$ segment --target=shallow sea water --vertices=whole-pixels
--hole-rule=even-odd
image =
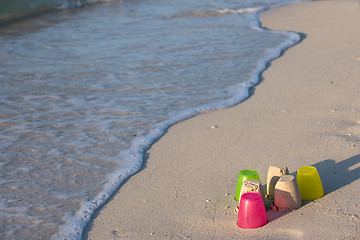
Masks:
[[[242,1],[223,0],[219,1],[205,1],[125,0],[121,2],[113,2],[85,5],[79,8],[56,11],[7,26],[0,29],[0,194],[0,239],[62,239],[80,239],[83,228],[93,212],[109,197],[124,179],[137,172],[142,164],[142,157],[153,141],[161,137],[168,127],[175,123],[205,111],[232,106],[247,98],[249,88],[257,84],[259,75],[268,61],[279,56],[283,50],[299,41],[298,34],[267,31],[259,28],[256,11],[272,5],[286,3],[282,0]]]

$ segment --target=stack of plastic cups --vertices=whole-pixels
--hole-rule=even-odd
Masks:
[[[268,175],[268,190],[269,196],[274,196],[274,205],[280,209],[290,210],[299,208],[302,204],[302,200],[312,200],[320,198],[324,196],[324,192],[321,180],[316,168],[311,166],[301,167],[297,173],[296,183],[293,176],[286,174],[289,174],[287,167],[282,168],[282,169],[271,166]],[[256,170],[247,169],[239,172],[235,196],[235,200],[239,201],[238,220],[237,224],[241,228],[248,229],[257,228],[266,225],[268,221],[265,208],[262,187],[259,176]]]

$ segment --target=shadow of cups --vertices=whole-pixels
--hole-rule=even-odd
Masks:
[[[317,170],[320,176],[324,189],[325,195],[335,191],[359,179],[360,177],[360,167],[355,166],[360,163],[360,154],[352,157],[339,162],[336,162],[333,160],[328,159],[320,162],[313,165]]]

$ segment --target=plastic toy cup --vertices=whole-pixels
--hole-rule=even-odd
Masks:
[[[249,193],[244,193],[241,197],[239,205],[238,218],[238,223],[237,223],[240,228],[249,229],[257,228],[266,225],[268,221],[264,204],[260,194],[259,193],[251,192],[247,192]]]
[[[248,169],[247,170],[243,170],[239,172],[236,189],[235,200],[238,201],[239,201],[240,194],[243,182],[246,180],[252,179],[260,181],[259,175],[258,174],[256,170]]]
[[[320,198],[324,196],[324,192],[322,183],[319,175],[316,168],[312,166],[307,166],[299,169],[298,168],[297,175],[297,179],[296,179],[298,184],[302,200],[312,200]]]

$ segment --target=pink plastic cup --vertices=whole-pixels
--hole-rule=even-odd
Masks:
[[[241,197],[239,205],[238,218],[238,225],[240,228],[247,229],[251,229],[260,227],[266,225],[268,221],[264,204],[262,198],[260,194],[255,192],[247,192],[249,193],[244,193]]]

